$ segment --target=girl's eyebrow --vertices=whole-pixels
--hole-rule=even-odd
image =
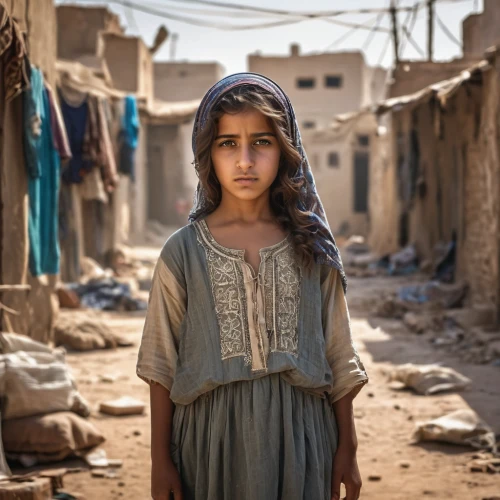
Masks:
[[[223,139],[233,139],[240,138],[240,135],[236,134],[221,134],[223,135],[219,135],[214,139],[216,140]],[[261,133],[255,133],[250,135],[253,137],[260,137],[269,136],[276,137],[276,134],[272,132],[259,132]]]

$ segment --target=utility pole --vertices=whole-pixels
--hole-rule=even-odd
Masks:
[[[432,61],[433,59],[434,25],[434,16],[435,0],[428,0],[428,61]]]
[[[396,4],[396,0],[391,0],[390,12],[391,16],[392,26],[392,33],[394,49],[395,65],[399,64],[399,41],[398,26],[397,11]]]

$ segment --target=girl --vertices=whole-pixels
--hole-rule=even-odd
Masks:
[[[158,500],[212,500],[339,500],[341,483],[345,484],[348,500],[358,500],[361,481],[356,459],[357,440],[354,426],[352,401],[368,378],[352,342],[345,298],[346,282],[341,260],[317,193],[290,101],[274,82],[258,74],[244,73],[226,77],[209,90],[198,109],[193,132],[193,148],[199,183],[189,223],[168,239],[156,266],[137,367],[137,375],[150,384],[151,409],[152,498]]]

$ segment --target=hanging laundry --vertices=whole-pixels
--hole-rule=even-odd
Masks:
[[[104,162],[104,156],[100,134],[98,119],[97,100],[96,96],[89,95],[87,99],[88,113],[83,144],[83,151],[84,157],[90,161],[93,167],[102,165]]]
[[[138,144],[138,137],[140,125],[136,97],[129,95],[124,100],[125,107],[120,138],[120,153],[119,168],[120,172],[130,176],[133,183],[135,180],[135,154]]]
[[[99,99],[97,103],[98,118],[98,122],[103,153],[104,162],[102,166],[103,168],[103,174],[106,190],[109,192],[113,191],[119,181],[113,147],[110,134],[110,118],[106,111],[107,108],[105,99]]]
[[[25,45],[19,26],[8,14],[6,9],[0,5],[0,56],[3,62],[3,72],[5,95],[5,101],[8,102],[16,97],[29,87],[30,81],[30,68]]]
[[[41,159],[39,153],[41,141],[42,128],[43,100],[43,89],[44,85],[42,73],[36,67],[31,73],[31,88],[23,93],[23,114],[24,134],[23,138],[24,146],[25,165],[30,178],[37,178],[41,176]]]
[[[55,147],[51,127],[51,115],[49,97],[47,92],[43,85],[43,77],[39,68],[31,67],[31,88],[26,91],[25,101],[24,126],[27,165],[29,174],[28,186],[29,204],[29,230],[30,248],[29,263],[30,271],[33,276],[38,276],[42,274],[59,274],[60,254],[58,236],[58,208],[60,168],[60,157]],[[40,133],[37,137],[38,127],[33,127],[33,123],[38,123],[37,116],[40,122]],[[32,163],[35,154],[37,160]],[[36,113],[37,117],[32,114]]]
[[[50,106],[51,124],[52,134],[53,132],[54,147],[58,152],[62,162],[66,162],[71,159],[72,155],[66,130],[60,107],[58,102],[55,97],[52,87],[45,81],[45,87],[47,91]]]
[[[62,175],[63,180],[68,183],[81,183],[83,178],[92,168],[92,163],[84,153],[84,141],[86,133],[88,114],[87,96],[84,94],[79,94],[79,99],[74,98],[70,99],[69,95],[61,89],[60,95],[61,107],[62,113],[72,155],[71,159],[65,168]]]

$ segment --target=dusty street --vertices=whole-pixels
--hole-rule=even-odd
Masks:
[[[349,298],[355,339],[371,379],[369,384],[356,400],[355,413],[359,438],[359,461],[364,484],[361,498],[373,500],[409,500],[426,498],[464,500],[480,500],[500,496],[500,476],[468,472],[466,465],[474,453],[471,449],[445,444],[415,445],[411,440],[416,421],[437,417],[452,410],[471,407],[494,428],[496,433],[500,432],[500,402],[499,367],[466,364],[440,350],[436,350],[423,338],[407,332],[398,320],[377,320],[365,316],[371,300],[384,290],[398,287],[409,278],[352,278],[350,282]],[[91,420],[107,437],[103,446],[109,458],[121,458],[124,462],[120,477],[115,479],[93,478],[88,471],[67,475],[64,480],[67,491],[82,494],[89,499],[149,499],[149,476],[150,472],[149,451],[149,411],[145,416],[120,418],[100,415],[96,409],[100,401],[127,395],[149,402],[148,387],[135,376],[135,362],[144,317],[143,313],[130,315],[100,314],[114,330],[135,341],[135,346],[114,351],[96,351],[85,354],[68,354],[68,360],[76,377],[80,391],[91,403],[93,410]],[[440,362],[456,369],[473,380],[473,388],[463,393],[438,395],[430,397],[417,396],[408,391],[396,391],[389,388],[386,373],[392,366],[411,361],[417,363]],[[113,383],[100,382],[98,376],[107,374],[121,374],[121,378]]]

